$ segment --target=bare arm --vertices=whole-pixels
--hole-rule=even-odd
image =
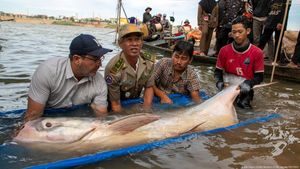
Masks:
[[[45,105],[39,103],[33,100],[29,97],[28,98],[28,103],[27,110],[25,114],[24,119],[25,122],[36,119],[42,116],[45,106]]]
[[[107,115],[107,107],[106,106],[98,105],[94,104],[96,103],[92,103],[91,106],[96,116],[99,117]]]
[[[160,98],[161,99],[161,103],[173,104],[171,103],[173,103],[171,99],[169,98],[165,92],[156,87],[156,85],[153,86],[154,92],[154,94]]]
[[[196,103],[201,103],[202,101],[202,100],[199,95],[199,91],[192,91],[190,95],[191,95],[192,100]]]
[[[144,100],[143,107],[146,108],[150,108],[152,104],[153,95],[154,95],[153,89],[152,85],[151,87],[147,87],[144,92]]]
[[[111,101],[111,107],[113,112],[120,113],[122,109],[122,107],[120,101],[120,100],[116,101]]]

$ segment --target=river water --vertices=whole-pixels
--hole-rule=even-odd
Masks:
[[[267,115],[275,112],[281,114],[282,118],[273,120],[265,123],[258,123],[225,132],[204,136],[185,142],[170,145],[166,147],[133,155],[117,158],[96,164],[77,168],[97,168],[101,169],[118,168],[132,168],[183,169],[206,168],[300,168],[300,117],[299,112],[300,104],[300,88],[299,84],[275,79],[279,83],[272,86],[256,89],[253,104],[253,109],[249,111],[237,109],[238,115],[241,121],[248,119]],[[114,33],[112,29],[48,25],[41,25],[23,24],[11,22],[2,22],[0,26],[0,44],[3,48],[0,52],[0,112],[26,108],[27,100],[27,92],[31,77],[37,66],[46,59],[53,57],[67,57],[70,41],[77,35],[81,33],[88,33],[94,35],[104,47],[110,48],[115,51],[107,54],[103,66],[105,66],[109,59],[121,50],[114,43]],[[22,168],[28,166],[60,160],[55,157],[38,154],[30,154],[30,152],[13,145],[10,141],[15,127],[20,121],[20,115],[8,114],[0,117],[0,142],[1,146],[0,163],[1,168]],[[212,95],[216,93],[214,85],[213,73],[214,67],[209,65],[196,65],[201,79],[203,89],[209,94]],[[99,71],[103,73],[103,67]],[[160,53],[155,54],[162,56]],[[266,78],[266,82],[270,79]]]

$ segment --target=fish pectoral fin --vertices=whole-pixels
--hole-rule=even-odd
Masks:
[[[160,116],[152,114],[144,113],[138,113],[140,114],[135,114],[127,116],[126,116],[123,118],[113,121],[109,124],[109,129],[119,133],[120,134],[125,134],[130,132],[140,127],[150,123],[159,119],[160,117]]]
[[[181,134],[187,133],[196,132],[197,130],[196,129],[200,126],[206,122],[202,122],[198,124],[190,129],[189,129],[186,131]]]

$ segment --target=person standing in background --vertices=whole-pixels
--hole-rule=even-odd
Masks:
[[[214,55],[218,55],[218,53],[222,47],[231,42],[232,42],[232,38],[229,37],[229,33],[231,32],[231,25],[233,20],[237,17],[242,15],[245,11],[245,5],[244,5],[247,0],[220,0],[219,3],[219,15],[218,26],[216,30],[216,46],[215,44],[216,54]]]
[[[263,31],[263,29],[265,22],[266,21],[271,8],[271,5],[272,1],[268,0],[252,0],[253,8],[253,41],[254,39],[253,44],[257,46],[259,45],[260,38]],[[268,42],[268,47],[267,52],[268,56],[273,56],[274,54],[274,45],[273,38],[272,35]]]
[[[200,55],[207,55],[209,50],[210,45],[213,32],[217,25],[218,21],[218,6],[216,1],[214,0],[202,0],[199,2],[198,9],[198,15],[197,17],[198,21],[198,25],[199,29],[202,33],[202,35],[200,43]]]
[[[157,23],[161,23],[162,18],[162,14],[160,13],[159,12],[156,16],[156,21]]]
[[[191,26],[189,21],[187,18],[184,22],[184,24],[182,26],[182,31],[186,34],[192,30],[192,26]]]
[[[274,62],[278,62],[277,61],[281,64],[284,64],[284,56],[283,58],[281,54],[280,56],[281,51],[282,41],[279,41],[281,29],[286,30],[286,25],[283,25],[283,21],[285,12],[286,4],[287,1],[285,0],[273,0],[271,5],[271,9],[268,16],[264,26],[264,30],[262,36],[261,34],[260,41],[258,47],[263,50],[266,44],[270,39],[273,34],[274,31],[275,33],[275,49],[279,48],[279,51],[278,56],[279,56],[276,61],[274,60]],[[274,56],[270,56],[272,57],[274,58]],[[287,19],[286,22],[287,24]]]
[[[144,14],[143,15],[143,23],[148,24],[149,24],[152,17],[152,14],[151,16],[150,11],[153,9],[151,7],[147,7],[145,10]]]
[[[161,23],[162,25],[164,30],[169,30],[170,28],[170,23],[168,19],[165,17],[168,15],[164,14],[163,15],[163,19],[162,17]]]

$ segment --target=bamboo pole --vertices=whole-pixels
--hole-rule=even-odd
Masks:
[[[127,14],[122,3],[121,2],[121,6],[124,14],[127,19],[127,23],[129,23],[128,20]]]
[[[288,11],[288,8],[291,1],[292,3],[292,0],[286,0],[286,4],[284,16],[282,26],[280,33],[280,35],[278,43],[276,49],[275,57],[274,58],[272,71],[271,75],[270,84],[273,80],[274,74],[275,72],[276,62],[280,48],[279,50],[279,47],[282,42],[282,38],[284,33],[284,30],[286,23]]]
[[[116,28],[115,41],[116,45],[117,44],[119,32],[120,24],[121,10],[121,6],[122,0],[118,0],[117,9],[117,24]]]

